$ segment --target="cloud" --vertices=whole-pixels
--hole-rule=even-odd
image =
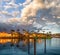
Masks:
[[[58,15],[59,10],[57,11],[57,9],[54,9],[54,7],[57,7],[55,6],[56,5],[56,1],[54,2],[53,0],[51,3],[48,4],[48,5],[44,4],[44,1],[43,0],[33,0],[32,2],[30,2],[31,0],[28,0],[30,3],[23,8],[21,12],[21,16],[19,20],[20,20],[20,23],[22,23],[23,25],[28,25],[30,23],[30,24],[33,24],[34,23],[34,21],[38,22],[38,23],[43,24],[47,21],[51,21],[51,22],[54,22],[55,21],[55,19],[53,19],[53,15],[55,15],[55,13]],[[38,15],[37,13],[39,13],[40,14],[40,18],[37,19],[37,18],[35,18],[33,19],[33,17],[36,17]],[[47,6],[49,6],[49,9],[47,9]],[[39,13],[39,10],[40,10],[40,13]],[[26,0],[26,2],[28,1]],[[51,8],[51,7],[53,7]],[[46,17],[48,17],[46,18]],[[55,5],[54,4],[55,4]],[[53,8],[53,9],[52,9]],[[50,9],[51,9],[51,10]],[[15,21],[16,22],[16,21]],[[42,23],[41,23],[42,22]]]
[[[3,11],[2,12],[1,10],[0,15],[5,18],[4,19],[8,18],[6,19],[15,18],[19,16],[20,16],[20,11],[15,11],[11,12],[11,13],[5,10]]]
[[[49,25],[53,27],[57,27],[56,28],[60,26],[55,22],[49,22],[49,21],[45,24],[48,26]]]
[[[45,24],[50,25],[52,25],[50,24],[54,25],[57,23],[55,22],[48,22]]]
[[[11,18],[7,20],[9,24],[10,23],[15,23],[20,22],[19,19],[15,18]]]
[[[3,16],[0,16],[0,20],[2,17]]]
[[[47,19],[43,17],[42,20],[46,21]]]
[[[32,1],[30,0],[26,0],[22,5],[24,6],[30,3]]]
[[[5,10],[2,12],[2,15],[5,15],[7,17],[8,15],[8,21],[7,19],[5,23],[12,24],[12,25],[16,25],[16,24],[22,27],[26,27],[27,30],[29,26],[29,28],[33,27],[39,27],[40,28],[42,26],[47,26],[45,25],[49,26],[47,25],[52,26],[56,26],[54,27],[60,26],[59,24],[60,18],[60,4],[58,0],[44,0],[46,1],[42,0],[31,0],[33,1],[29,0],[27,0],[23,3],[19,5],[23,7],[21,10],[21,12],[19,11],[14,11],[11,13],[12,12],[7,12],[7,10],[13,8],[17,10],[18,10],[18,8],[19,4],[15,4],[15,1],[13,0],[14,1],[10,0],[12,1],[6,3],[6,5],[4,5]],[[17,18],[18,15],[22,15],[21,16]],[[9,18],[10,15],[13,16]],[[20,6],[19,10],[21,8]],[[1,11],[0,13],[1,15]],[[30,26],[31,26],[32,27],[30,27]]]
[[[19,5],[24,7],[30,3],[31,3],[32,0],[25,0],[25,2],[23,3],[19,3]]]
[[[38,28],[42,27],[42,25],[36,22],[35,23],[34,21],[33,26]]]
[[[25,21],[31,18],[28,17],[32,17],[36,16],[38,10],[46,8],[45,7],[45,6],[42,0],[33,0],[29,5],[25,6],[22,10],[21,17],[23,18],[20,20],[24,21],[23,20]]]
[[[19,15],[20,15],[21,12],[19,11],[13,11],[12,14],[15,18],[16,17]]]
[[[60,16],[57,16],[57,19],[60,19]]]
[[[0,14],[4,17],[5,15],[6,19],[8,17],[10,17],[8,18],[13,17],[13,15],[7,11],[1,11]]]
[[[2,1],[3,0],[0,0],[0,4]]]
[[[46,7],[48,8],[53,7],[57,6],[56,5],[56,3],[54,1],[48,4],[47,5]]]
[[[10,0],[2,0],[6,2],[12,1]]]
[[[6,5],[4,5],[5,10],[12,8],[18,8],[20,6],[16,4],[15,5],[15,0],[11,0],[11,1],[6,3]]]

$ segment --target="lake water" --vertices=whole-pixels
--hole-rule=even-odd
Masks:
[[[44,52],[44,39],[38,41],[37,39],[36,46],[36,55],[56,55],[60,55],[60,38],[53,38],[51,39],[47,39],[46,42],[46,54]],[[27,48],[28,50],[27,46],[28,48],[27,43],[24,47],[23,42],[18,43],[20,44],[20,47],[16,47],[16,45],[15,45],[11,47],[10,44],[11,43],[8,43],[4,45],[0,44],[0,55],[28,55],[28,51]],[[30,43],[30,55],[34,55],[34,47],[33,43]]]

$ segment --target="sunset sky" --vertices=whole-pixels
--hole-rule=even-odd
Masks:
[[[48,29],[50,30],[45,30],[46,32],[51,31],[53,33],[60,33],[60,0],[0,0],[0,31],[4,31],[4,29],[7,29],[8,32],[10,29],[23,29],[30,30],[31,31],[32,30],[39,29],[43,28],[41,29]]]

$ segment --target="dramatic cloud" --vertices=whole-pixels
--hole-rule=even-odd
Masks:
[[[10,0],[12,1],[8,0],[3,0],[6,2],[4,6],[4,3],[3,6],[0,5],[1,8],[0,9],[1,10],[0,15],[4,17],[5,18],[4,21],[5,19],[4,24],[5,23],[11,24],[13,27],[13,25],[18,26],[25,27],[26,29],[35,27],[39,28],[38,27],[40,28],[42,26],[49,26],[56,27],[57,30],[57,27],[60,27],[60,0],[25,0],[25,2],[21,3],[15,3],[15,0]],[[7,17],[9,18],[6,20],[5,20]],[[3,10],[4,10],[4,11],[3,12]],[[0,20],[1,20],[1,19],[0,18]],[[30,26],[31,26],[31,27],[30,28]],[[59,28],[59,30],[60,30],[60,29]]]
[[[33,17],[36,17],[38,10],[46,8],[45,7],[45,6],[42,0],[33,0],[29,5],[25,6],[26,7],[22,9],[21,17],[21,21],[24,22],[28,21],[29,23],[30,20],[30,16],[32,19],[33,20],[32,16]]]

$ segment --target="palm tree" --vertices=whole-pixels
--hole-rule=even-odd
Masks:
[[[21,35],[19,31],[21,30],[17,29],[17,34],[19,39],[18,40],[18,44],[20,40],[21,39]]]
[[[51,31],[49,31],[49,35],[51,38]]]
[[[51,31],[49,31],[49,34],[51,34]]]
[[[41,31],[39,30],[41,29],[37,29],[38,31],[37,32]]]
[[[43,31],[43,35],[44,33],[46,31]]]
[[[12,33],[16,31],[12,29],[11,32],[11,34],[14,34]]]
[[[12,33],[16,31],[15,30],[11,30],[11,37],[13,37],[14,33]],[[12,39],[11,42],[12,42],[11,46],[15,45],[13,43],[13,41],[15,39]]]

